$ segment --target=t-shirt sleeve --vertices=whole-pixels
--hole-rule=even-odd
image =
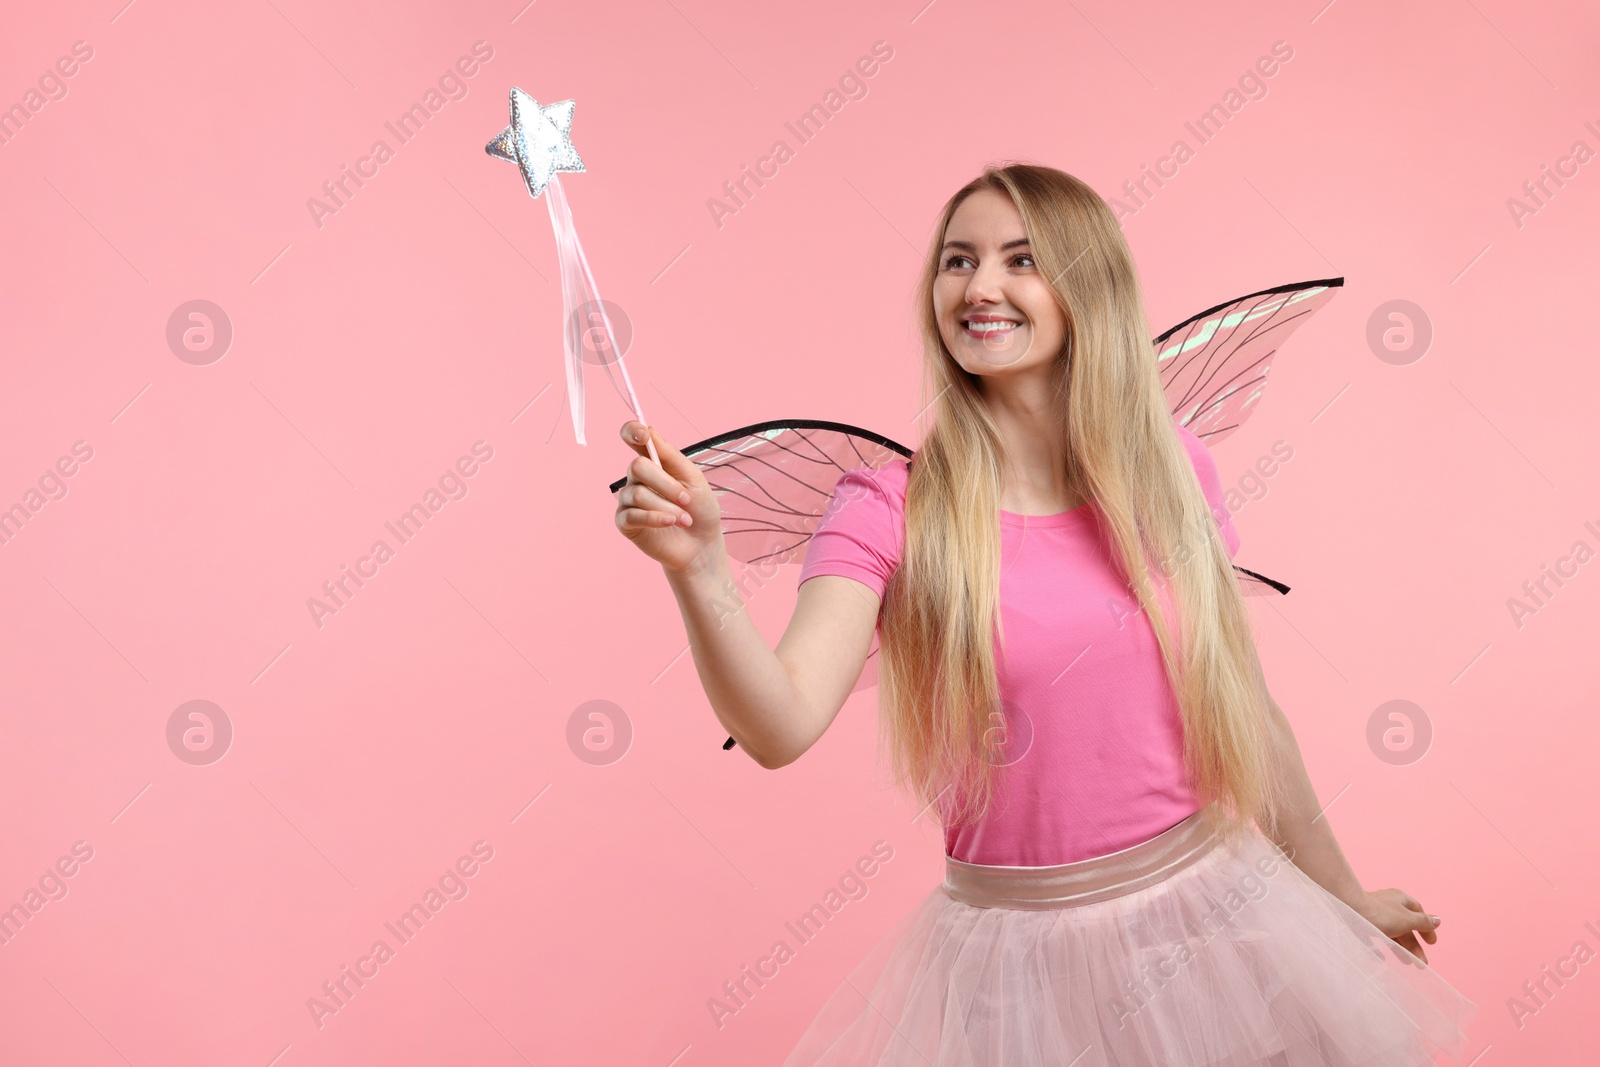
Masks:
[[[1178,433],[1186,448],[1205,496],[1218,525],[1230,559],[1236,555],[1240,541],[1239,535],[1231,519],[1216,464],[1208,448],[1200,438],[1185,427],[1177,425]]]
[[[865,467],[848,470],[837,481],[832,497],[806,547],[798,584],[818,575],[834,575],[852,578],[871,588],[881,599],[899,562],[904,536],[904,486],[908,473],[901,461],[878,468]]]

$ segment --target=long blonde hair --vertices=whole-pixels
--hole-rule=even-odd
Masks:
[[[1069,447],[1062,459],[1073,495],[1092,503],[1120,574],[1152,625],[1181,715],[1186,770],[1214,825],[1225,831],[1270,821],[1283,796],[1272,762],[1266,693],[1260,684],[1249,617],[1225,547],[1163,394],[1132,255],[1113,213],[1099,195],[1078,179],[1054,168],[1016,164],[986,169],[945,204],[915,295],[924,348],[924,395],[932,394],[933,421],[912,461],[905,506],[905,544],[899,566],[884,593],[879,659],[880,719],[896,786],[909,787],[921,805],[937,805],[946,825],[965,823],[990,808],[1005,761],[994,712],[1001,708],[993,645],[1000,632],[998,606],[1001,541],[998,517],[1005,446],[973,376],[961,368],[943,342],[933,308],[933,289],[949,219],[968,195],[985,188],[1008,195],[1022,216],[1036,265],[1066,316],[1067,340],[1052,366],[1054,396]],[[1151,568],[1160,568],[1179,618],[1168,619],[1158,599]]]

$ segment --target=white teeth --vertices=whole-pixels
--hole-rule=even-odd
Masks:
[[[965,322],[966,327],[973,332],[984,333],[1015,328],[1018,324],[1014,322],[1006,321],[974,322]]]

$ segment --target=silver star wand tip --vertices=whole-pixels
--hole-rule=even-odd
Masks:
[[[584,172],[586,167],[569,138],[575,101],[567,100],[548,105],[541,105],[519,87],[510,89],[510,124],[485,147],[489,155],[517,164],[531,197],[538,198],[557,171]]]

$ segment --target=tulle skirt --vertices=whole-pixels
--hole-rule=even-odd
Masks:
[[[1198,812],[1157,837],[1108,856],[1051,867],[1009,867],[968,864],[946,856],[946,879],[890,930],[833,993],[786,1060],[783,1067],[1132,1067],[1139,1064],[1197,1067],[1391,1067],[1428,1064],[1439,1050],[1459,1059],[1465,1047],[1463,1025],[1478,1008],[1435,972],[1305,875],[1259,831],[1223,839]]]

